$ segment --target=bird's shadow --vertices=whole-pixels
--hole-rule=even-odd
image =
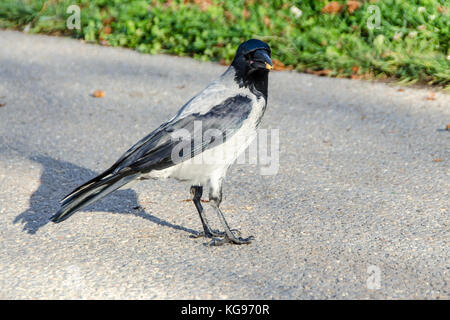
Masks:
[[[38,230],[49,222],[49,218],[59,209],[59,200],[77,186],[98,174],[93,171],[65,161],[60,161],[44,155],[38,155],[29,157],[30,160],[39,163],[42,167],[42,173],[39,188],[31,195],[29,207],[26,211],[19,214],[14,220],[14,224],[19,223],[23,223],[23,231],[34,235]],[[162,226],[194,234],[198,233],[191,229],[171,223],[151,215],[141,208],[139,204],[137,194],[131,189],[125,190],[118,190],[84,209],[82,211],[103,211],[124,214],[132,214]]]

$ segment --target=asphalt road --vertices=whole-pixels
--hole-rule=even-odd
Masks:
[[[30,35],[9,31],[0,31],[0,221],[0,299],[73,298],[126,298],[281,299],[404,298],[449,299],[450,132],[443,130],[450,121],[450,96],[438,91],[434,100],[427,100],[429,89],[405,88],[374,82],[326,78],[292,72],[271,72],[269,87],[269,104],[261,128],[279,129],[279,169],[276,175],[261,176],[258,164],[233,165],[225,183],[223,209],[232,227],[256,238],[252,245],[208,247],[206,239],[190,239],[191,234],[202,229],[195,206],[189,201],[189,186],[175,181],[142,181],[125,190],[117,192],[60,224],[49,223],[48,218],[58,209],[58,200],[75,187],[109,166],[130,146],[176,112],[181,105],[224,71],[226,67],[185,58],[160,55],[144,55],[130,50],[97,46],[70,39]],[[104,90],[105,98],[94,98],[90,95],[97,89]],[[214,212],[208,210],[212,222],[219,228]]]

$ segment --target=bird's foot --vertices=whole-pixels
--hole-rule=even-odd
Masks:
[[[254,238],[253,236],[249,236],[248,238],[237,237],[233,234],[231,235],[225,234],[225,236],[224,237],[220,239],[214,238],[210,241],[208,245],[211,246],[220,246],[227,243],[240,245],[243,244],[249,244]],[[237,231],[240,236],[240,232],[237,230],[231,230],[233,231]]]
[[[210,231],[206,231],[198,232],[197,234],[189,236],[192,238],[198,238],[202,237],[209,238],[219,237],[223,237],[225,236],[225,232],[221,232],[217,230],[208,230]]]
[[[203,237],[208,238],[217,238],[226,237],[226,232],[222,232],[217,230],[210,230],[206,231],[203,231],[191,236],[190,237],[195,239]],[[233,229],[230,231],[235,232],[236,232],[240,237],[241,233],[240,231],[236,229]]]

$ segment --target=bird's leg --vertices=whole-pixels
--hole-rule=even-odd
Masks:
[[[231,230],[222,212],[219,207],[222,200],[222,178],[216,183],[211,183],[210,194],[210,202],[212,206],[216,212],[222,224],[225,229],[225,234],[223,239],[213,239],[209,245],[216,246],[222,245],[226,243],[239,244],[248,244],[255,238],[252,236],[245,238],[237,237],[233,232],[241,233],[237,230]]]
[[[206,216],[204,213],[204,210],[201,203],[201,198],[203,191],[203,187],[201,186],[192,186],[190,190],[193,198],[192,199],[196,207],[200,217],[204,231],[195,235],[191,236],[194,238],[203,237],[213,238],[211,237],[222,237],[226,234],[224,232],[220,232],[216,230],[212,230],[208,223]]]

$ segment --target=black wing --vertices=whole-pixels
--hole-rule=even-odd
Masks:
[[[192,113],[183,118],[175,119],[165,124],[140,141],[115,163],[114,173],[128,167],[137,171],[144,172],[167,168],[175,164],[172,158],[172,152],[175,146],[182,142],[182,138],[174,140],[171,134],[178,130],[188,130],[191,141],[183,141],[183,143],[191,143],[191,154],[182,156],[182,160],[184,161],[199,154],[209,148],[214,147],[224,142],[233,135],[241,127],[243,122],[248,118],[252,108],[252,101],[249,97],[242,95],[238,95],[227,99],[220,104],[215,106],[208,112],[204,114]],[[213,139],[206,141],[202,139],[200,144],[194,144],[194,137],[211,129],[217,130],[223,134],[222,139],[217,141]],[[195,121],[201,122],[202,133],[194,131],[199,129],[193,125]]]

